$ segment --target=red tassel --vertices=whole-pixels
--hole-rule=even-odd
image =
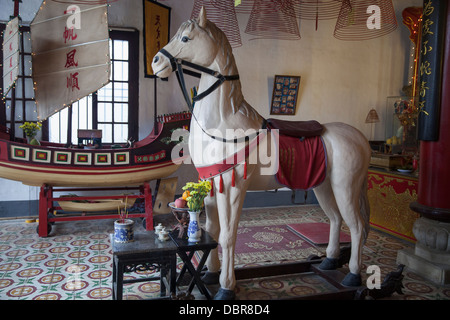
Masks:
[[[233,167],[232,172],[232,179],[231,183],[232,187],[235,187],[235,170]]]
[[[244,162],[244,179],[247,179],[247,162]]]
[[[223,193],[223,181],[222,174],[220,174],[219,189],[219,193]]]
[[[210,194],[211,197],[214,197],[214,182],[212,178],[210,180],[211,187]]]

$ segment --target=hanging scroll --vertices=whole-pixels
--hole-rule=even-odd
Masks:
[[[428,141],[436,141],[439,137],[440,109],[442,69],[442,61],[444,46],[444,42],[447,8],[447,1],[431,0],[425,0],[423,8],[422,33],[421,50],[421,59],[419,69],[419,84],[418,88],[419,98],[419,107],[420,111],[418,129],[419,131],[418,136],[419,140]]]
[[[144,41],[145,73],[145,77],[155,77],[151,66],[153,58],[159,50],[163,48],[168,43],[169,39],[170,12],[171,8],[149,0],[144,0]]]
[[[4,32],[3,51],[3,87],[3,95],[6,96],[11,88],[15,85],[14,84],[18,77],[19,67],[19,19],[20,18],[16,17],[8,23]]]

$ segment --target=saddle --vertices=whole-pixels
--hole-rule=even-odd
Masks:
[[[321,135],[323,130],[323,126],[318,122],[314,120],[306,121],[292,121],[276,119],[267,119],[267,124],[268,128],[273,129],[277,129],[281,135],[287,135],[293,137],[312,137]]]
[[[323,131],[323,126],[318,122],[314,120],[308,121],[290,121],[275,119],[267,119],[267,128],[279,130],[279,164],[276,176],[277,181],[281,184],[293,190],[309,190],[321,184],[326,177],[327,163],[325,146],[320,136]]]

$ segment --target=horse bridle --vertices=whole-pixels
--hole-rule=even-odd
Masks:
[[[207,96],[219,87],[223,82],[228,81],[239,80],[239,75],[224,76],[218,72],[194,63],[180,59],[175,58],[168,52],[164,49],[158,51],[169,59],[171,65],[172,71],[176,71],[178,81],[183,94],[185,100],[191,113],[193,112],[193,105],[187,91],[184,79],[183,65],[188,67],[213,76],[218,79],[215,83],[211,85],[208,89],[201,93],[197,95],[192,99],[194,103],[202,99]]]
[[[194,114],[193,109],[193,105],[187,91],[184,78],[183,65],[188,67],[210,75],[218,79],[215,83],[214,83],[206,90],[198,94],[191,99],[194,103],[202,99],[213,92],[215,90],[224,82],[227,81],[239,80],[239,75],[224,76],[218,72],[194,63],[180,59],[174,58],[169,52],[162,48],[159,52],[165,56],[169,59],[171,65],[172,71],[176,71],[177,78],[185,100],[192,115],[195,119],[198,122]],[[246,136],[242,138],[237,138],[232,140],[228,140],[221,137],[214,136],[210,134],[199,125],[203,132],[212,138],[216,140],[220,140],[225,143],[237,143],[243,141],[248,142],[250,137]],[[265,129],[266,127],[266,121],[264,118],[262,128]],[[259,131],[255,136],[257,138],[260,132]]]

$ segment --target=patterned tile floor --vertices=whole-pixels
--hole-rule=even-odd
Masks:
[[[50,237],[40,239],[36,232],[37,223],[27,223],[23,220],[1,220],[0,225],[0,300],[111,300],[112,256],[109,235],[112,231],[113,220],[105,220],[69,222],[60,222],[55,224]],[[279,277],[239,281],[237,287],[237,299],[245,300],[277,299],[321,292],[330,291],[330,285],[312,273]],[[326,218],[318,206],[302,206],[274,208],[244,209],[240,226],[273,225],[307,222],[325,222]],[[396,269],[396,259],[397,251],[412,245],[372,229],[364,247],[363,256],[364,268],[362,273],[363,281],[367,278],[365,271],[368,265],[376,264],[380,267],[383,279],[387,273]],[[390,299],[397,300],[438,300],[450,298],[450,288],[436,285],[425,280],[405,269],[403,295],[394,294]],[[126,285],[124,289],[124,299],[145,299],[153,297],[159,293],[159,282],[148,282]],[[155,221],[161,220],[166,226],[174,222],[169,215],[155,217]],[[135,273],[127,274],[128,278],[145,277],[149,274]],[[318,252],[324,252],[325,247],[317,247]],[[178,267],[182,265],[180,260]]]

